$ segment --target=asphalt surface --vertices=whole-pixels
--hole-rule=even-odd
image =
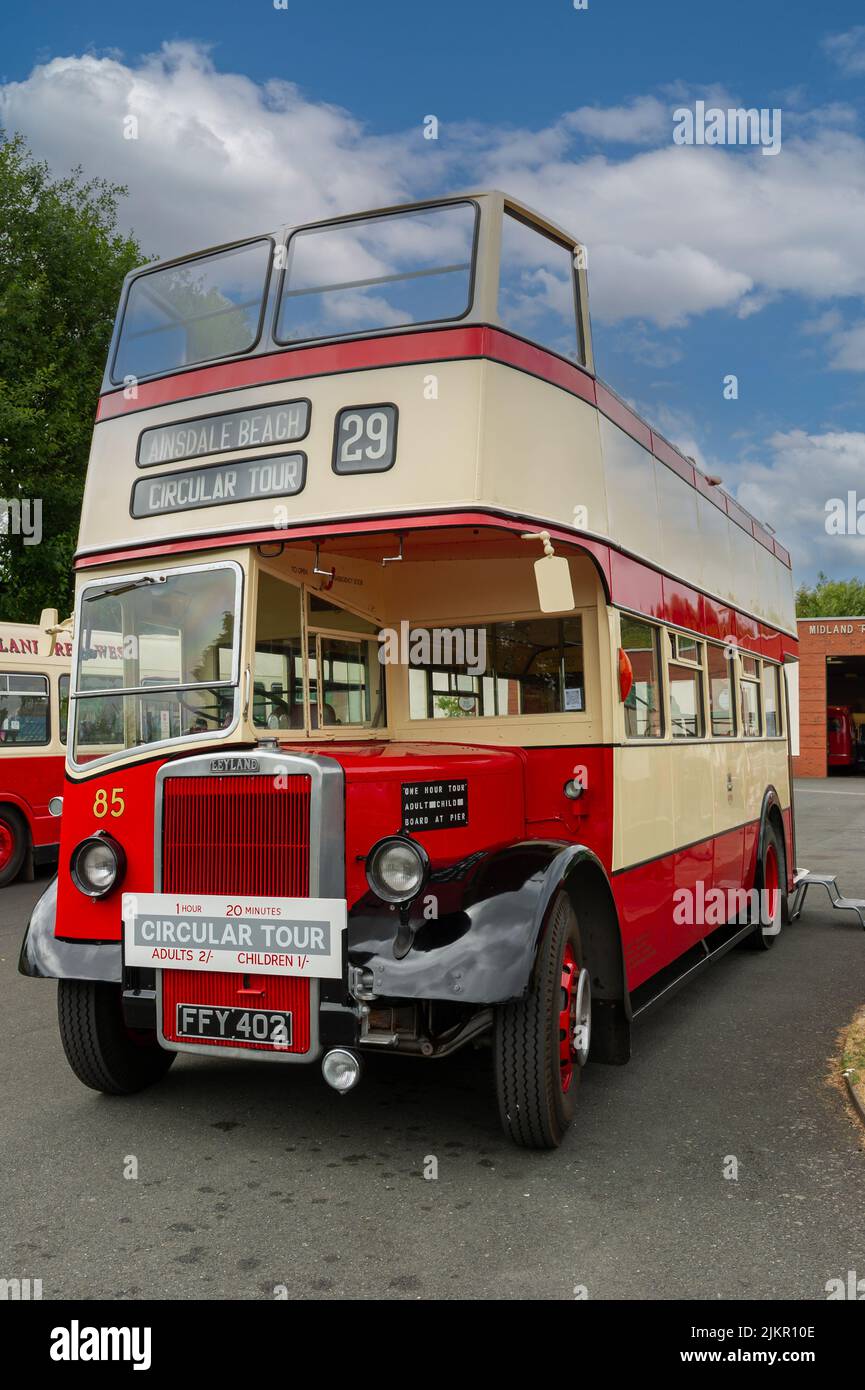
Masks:
[[[15,885],[0,894],[0,1185],[0,1277],[42,1279],[44,1298],[271,1298],[281,1284],[292,1298],[572,1299],[581,1285],[590,1299],[699,1298],[824,1299],[826,1280],[865,1272],[865,1137],[827,1076],[838,1033],[865,998],[865,932],[813,891],[804,915],[766,954],[736,950],[634,1030],[634,1058],[627,1067],[588,1066],[583,1076],[577,1123],[560,1151],[537,1155],[511,1147],[499,1131],[488,1053],[464,1054],[442,1062],[376,1057],[358,1091],[343,1099],[328,1090],[315,1069],[182,1057],[159,1086],[132,1098],[110,1099],[84,1089],[67,1068],[56,1028],[54,985],[16,974],[18,946],[29,910],[47,879]],[[838,874],[843,892],[865,897],[865,779],[798,784],[798,863]],[[430,1157],[437,1159],[438,1178],[424,1177]]]

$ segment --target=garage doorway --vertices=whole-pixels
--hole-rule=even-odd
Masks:
[[[827,748],[828,772],[830,776],[865,776],[865,656],[828,656],[826,660],[827,722]]]

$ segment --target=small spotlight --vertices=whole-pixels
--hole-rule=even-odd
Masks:
[[[361,1061],[358,1055],[344,1048],[335,1048],[326,1053],[322,1062],[322,1071],[325,1081],[339,1093],[345,1094],[356,1086],[361,1076]]]

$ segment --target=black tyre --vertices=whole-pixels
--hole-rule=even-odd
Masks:
[[[783,841],[774,825],[769,823],[764,840],[761,861],[758,866],[755,885],[759,891],[759,905],[755,929],[745,940],[745,945],[752,950],[765,951],[773,947],[783,924],[787,920],[786,859]]]
[[[61,1039],[69,1065],[83,1085],[107,1094],[122,1095],[134,1093],[158,1081],[172,1065],[176,1054],[159,1046],[154,1034],[127,1029],[123,1018],[119,986],[111,983],[70,980],[60,980],[58,984],[58,1015]]]
[[[3,805],[0,809],[0,887],[4,887],[17,877],[22,867],[29,843],[29,832],[25,819],[15,808]]]
[[[589,1051],[591,1020],[591,992],[575,913],[567,896],[561,892],[553,903],[539,947],[533,979],[526,998],[497,1007],[493,1043],[494,1068],[501,1123],[506,1134],[517,1144],[532,1149],[550,1149],[559,1146],[573,1119],[581,1070]]]

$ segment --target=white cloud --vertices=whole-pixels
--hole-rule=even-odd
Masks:
[[[817,302],[837,296],[865,296],[865,143],[839,119],[836,126],[800,112],[795,134],[771,160],[757,151],[672,146],[671,104],[686,99],[683,88],[635,98],[621,106],[577,108],[542,130],[489,127],[477,123],[445,128],[442,142],[423,140],[421,127],[386,137],[374,136],[346,109],[314,101],[289,81],[258,82],[216,69],[205,46],[176,42],[134,64],[114,55],[59,58],[35,69],[26,80],[0,87],[0,125],[23,132],[36,152],[60,172],[75,164],[130,186],[125,215],[149,253],[176,254],[281,225],[473,185],[501,185],[573,230],[588,245],[592,311],[605,324],[636,318],[666,329],[715,309],[749,316],[780,294],[797,293]],[[617,159],[580,153],[581,142],[590,137],[620,144],[658,143]],[[123,120],[130,114],[138,119],[139,139],[123,139]],[[721,105],[727,96],[713,89],[705,95]]]
[[[625,105],[609,107],[585,106],[567,114],[563,121],[565,128],[605,142],[618,142],[639,145],[661,142],[669,138],[672,127],[672,113],[674,102],[664,102],[653,96],[641,96],[633,99]]]
[[[797,580],[811,580],[820,569],[839,576],[861,573],[865,564],[865,536],[829,535],[826,530],[827,504],[833,497],[846,501],[848,491],[865,498],[865,431],[812,433],[796,430],[772,434],[768,441],[768,456],[763,460],[746,463],[727,473],[738,501],[753,514],[770,522],[791,552]]]
[[[840,68],[845,75],[853,76],[865,73],[865,26],[854,26],[850,30],[826,37],[822,42],[822,47],[827,54]]]
[[[204,46],[174,42],[134,67],[115,57],[66,57],[36,68],[27,80],[0,87],[0,126],[23,132],[34,150],[59,171],[80,163],[88,174],[99,174],[130,187],[125,214],[147,251],[171,255],[298,221],[410,197],[406,142],[372,137],[350,113],[335,106],[309,101],[293,83],[275,80],[261,85],[239,74],[217,72]],[[124,139],[125,117],[138,119],[138,139]]]

